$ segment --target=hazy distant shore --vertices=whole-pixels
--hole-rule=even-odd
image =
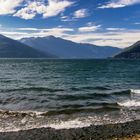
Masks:
[[[140,135],[140,120],[138,120],[134,121],[125,123],[115,124],[103,125],[95,126],[93,125],[89,127],[68,129],[60,129],[58,130],[50,128],[38,128],[30,130],[27,130],[15,132],[1,132],[0,135],[0,140],[110,140],[108,139],[112,140],[117,138],[129,140],[130,139],[136,140],[139,139]]]

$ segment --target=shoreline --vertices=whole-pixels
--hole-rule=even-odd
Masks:
[[[137,134],[138,135],[128,136],[120,138],[115,138],[109,140],[140,140],[140,133],[139,135]]]
[[[88,127],[79,128],[63,129],[44,128],[37,128],[29,130],[22,130],[15,132],[0,132],[0,140],[131,140],[139,140],[140,138],[140,120],[137,120],[129,122],[115,124],[99,125],[92,125]]]

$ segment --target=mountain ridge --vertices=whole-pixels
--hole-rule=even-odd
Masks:
[[[0,58],[42,58],[51,57],[51,55],[44,53],[33,48],[20,42],[16,40],[14,40],[5,36],[0,34]]]
[[[38,50],[45,52],[50,53],[54,55],[59,57],[60,58],[107,58],[112,56],[116,54],[122,50],[116,47],[104,46],[99,46],[87,43],[77,43],[69,40],[63,39],[59,37],[52,36],[48,36],[46,37],[40,37],[22,38],[20,41],[25,44],[26,44]]]
[[[136,59],[140,58],[140,41],[137,41],[137,42],[130,46],[131,47],[126,48],[121,52],[118,54],[113,57],[115,58],[120,58],[124,59],[122,58],[127,59]]]

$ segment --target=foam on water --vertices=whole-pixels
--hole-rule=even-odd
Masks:
[[[140,89],[131,89],[131,93],[140,94]]]
[[[140,101],[131,100],[127,100],[129,101],[121,102],[117,103],[121,106],[128,107],[139,107],[140,105]]]
[[[86,122],[88,121],[84,122],[79,120],[80,119],[76,119],[74,120],[64,121],[63,123],[63,121],[59,123],[50,124],[49,127],[56,129],[65,129],[76,128],[80,128],[87,127],[91,125],[91,122]]]
[[[21,120],[22,121],[17,124],[15,124],[11,125],[12,122],[5,127],[3,129],[1,126],[0,131],[1,132],[16,132],[22,130],[28,130],[38,128],[46,128],[61,129],[65,129],[78,128],[89,127],[92,123],[92,121],[97,121],[96,118],[97,120],[96,116],[94,117],[80,118],[80,117],[73,119],[63,121],[65,120],[54,120],[51,122],[46,120],[46,123],[42,124],[38,123],[37,120],[32,120],[32,123],[30,124],[28,119],[26,117]],[[23,127],[21,127],[19,123],[20,123],[25,126]],[[95,124],[94,122],[94,125],[97,125],[97,123]],[[102,124],[100,123],[102,122],[98,123],[98,124]]]
[[[138,96],[140,95],[140,90],[138,89],[130,89],[130,90],[132,94],[131,99],[126,100],[119,102],[118,103],[119,106],[126,107],[139,107],[140,105],[140,101]]]
[[[49,127],[57,129],[64,129],[84,127],[97,124],[118,123],[125,121],[133,120],[139,117],[140,95],[140,78],[139,74],[140,68],[140,61],[128,61],[118,60],[116,61],[108,59],[109,60],[50,60],[52,61],[44,60],[8,60],[4,60],[0,62],[0,78],[1,82],[0,87],[0,110],[0,121],[0,131],[6,132],[11,131],[27,130],[29,129],[45,127],[45,128]],[[105,112],[108,116],[103,116]]]
[[[121,117],[117,119],[113,118],[107,114],[106,114],[101,117],[94,116],[80,117],[75,118],[66,120],[57,120],[47,121],[46,119],[46,123],[42,124],[41,124],[36,120],[32,120],[32,123],[30,124],[28,119],[24,118],[21,120],[20,124],[11,124],[14,122],[8,123],[6,127],[2,127],[0,128],[0,132],[17,132],[23,130],[28,130],[38,128],[36,129],[43,128],[50,128],[59,130],[60,129],[64,129],[81,128],[88,127],[92,125],[101,125],[110,124],[123,123],[128,122],[133,120],[129,118],[123,120]]]
[[[0,115],[14,116],[16,116],[21,115],[22,117],[22,115],[25,116],[38,117],[42,115],[47,113],[47,112],[33,111],[16,111],[2,110],[0,108]]]

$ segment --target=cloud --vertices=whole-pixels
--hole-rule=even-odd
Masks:
[[[63,13],[60,18],[61,18],[61,21],[66,21],[64,22],[69,21],[76,21],[81,18],[85,18],[85,17],[89,16],[88,10],[86,9],[80,9],[76,11],[72,14],[68,16],[64,16]]]
[[[16,28],[16,30],[25,31],[38,31],[40,29],[36,28]]]
[[[118,47],[122,48],[127,47],[131,45],[140,39],[140,30],[133,29],[129,29],[119,30],[118,31],[114,30],[104,30],[100,32],[81,32],[77,30],[79,29],[67,28],[61,27],[47,28],[43,29],[35,28],[16,28],[10,29],[2,27],[3,29],[0,28],[0,34],[1,34],[5,35],[14,39],[18,39],[26,37],[43,37],[51,35],[58,37],[59,37],[77,42],[82,43],[89,43],[101,46],[111,46]]]
[[[18,39],[26,37],[43,37],[51,35],[58,37],[61,37],[66,35],[72,32],[73,34],[74,29],[70,28],[56,27],[52,28],[42,28],[44,29],[38,28],[15,28],[8,30],[10,29],[6,28],[1,29],[0,27],[0,34],[2,34],[14,39]]]
[[[98,30],[99,28],[100,30],[101,25],[93,25],[89,23],[88,22],[88,26],[78,28],[78,31],[81,32],[93,32]]]
[[[88,15],[88,10],[86,9],[82,9],[75,11],[73,15],[73,18],[84,18],[88,16],[89,14]]]
[[[20,17],[20,18],[28,20],[28,19],[32,19],[36,16],[36,12],[30,9],[30,7],[32,7],[30,4],[29,7],[21,8],[23,9],[19,10],[16,14],[13,15],[19,17]],[[34,8],[35,8],[35,7],[34,6]]]
[[[74,21],[74,19],[68,16],[62,16],[60,17],[62,22],[63,20],[64,22],[69,21]]]
[[[137,23],[133,23],[136,25],[140,25],[140,22],[135,22]]]
[[[0,15],[12,14],[16,11],[15,8],[18,8],[16,7],[20,6],[20,4],[24,1],[22,0],[0,0]]]
[[[43,18],[44,17],[46,17],[55,16],[64,11],[65,9],[75,3],[65,0],[62,1],[58,0],[48,0],[49,3],[47,7],[46,6],[46,10],[44,10]]]
[[[113,31],[122,31],[127,29],[124,28],[106,28],[106,30]]]
[[[66,8],[71,6],[71,5],[75,3],[73,2],[71,2],[67,0],[48,0],[48,1],[47,5],[46,3],[42,1],[43,2],[38,1],[37,3],[37,1],[31,2],[28,3],[27,6],[17,11],[15,15],[13,15],[24,19],[32,19],[38,14],[40,14],[45,18],[56,16],[64,11],[65,11]]]
[[[55,31],[53,32],[57,31],[56,32],[58,31],[62,33],[65,32],[70,32],[75,30],[71,28],[64,28],[60,26],[59,27],[51,28],[42,28],[44,29],[40,28],[16,28],[16,30],[23,31],[31,31],[38,32],[39,31],[44,32],[48,31],[46,32],[50,32]]]
[[[89,43],[101,46],[111,46],[123,48],[127,47],[131,45],[137,41],[140,40],[139,35],[140,37],[140,30],[126,29],[126,30],[115,32],[117,31],[113,31],[97,32],[99,33],[95,32],[96,33],[92,32],[88,33],[85,32],[81,34],[82,33],[78,33],[70,36],[69,34],[66,38],[77,42],[88,43]]]
[[[140,0],[111,0],[111,1],[107,3],[104,5],[99,6],[98,8],[104,9],[107,8],[120,8],[132,5],[140,3]]]

